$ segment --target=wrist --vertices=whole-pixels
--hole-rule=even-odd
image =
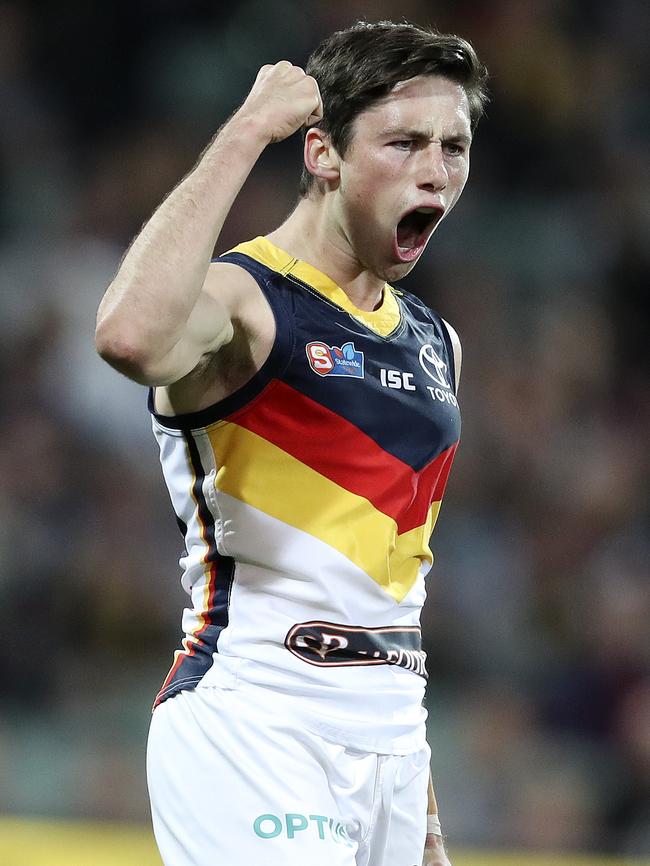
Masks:
[[[272,142],[273,136],[270,126],[258,113],[249,113],[243,105],[232,117],[228,125],[235,133],[238,139],[242,144],[249,143],[255,148],[258,148],[260,152]]]
[[[427,825],[425,843],[425,850],[433,851],[437,852],[444,853],[444,841],[442,835],[442,831],[438,815],[430,812],[427,816]]]

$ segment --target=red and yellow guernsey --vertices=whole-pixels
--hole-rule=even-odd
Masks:
[[[381,306],[373,313],[356,309],[342,290],[323,273],[282,251],[262,237],[240,245],[219,259],[243,267],[256,279],[275,316],[277,335],[270,356],[255,377],[233,395],[204,411],[170,418],[152,412],[164,476],[185,542],[182,583],[192,600],[183,617],[184,638],[156,700],[156,705],[184,689],[219,687],[274,690],[293,720],[346,744],[375,751],[405,753],[424,744],[423,698],[426,670],[418,620],[425,597],[424,578],[433,561],[429,545],[459,437],[460,417],[455,393],[453,352],[445,323],[413,295],[386,286]]]

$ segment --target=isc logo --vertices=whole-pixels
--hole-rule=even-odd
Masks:
[[[400,371],[391,369],[382,369],[380,371],[380,382],[382,386],[394,389],[401,389],[415,392],[416,388],[413,382],[413,373]]]

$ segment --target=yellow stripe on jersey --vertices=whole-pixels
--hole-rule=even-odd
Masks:
[[[432,504],[424,524],[399,535],[396,521],[374,508],[368,500],[343,488],[256,434],[231,422],[223,422],[207,431],[214,451],[217,467],[216,485],[217,489],[295,528],[312,535],[343,554],[367,574],[398,602],[402,601],[416,582],[422,561],[431,562],[432,557],[428,542],[440,508],[439,501]]]
[[[372,311],[361,310],[355,306],[344,291],[329,277],[308,263],[295,258],[275,245],[265,237],[258,237],[253,240],[240,244],[228,252],[243,253],[284,276],[293,276],[310,286],[379,335],[386,336],[395,330],[399,324],[401,315],[399,305],[393,293],[392,286],[384,285],[382,305],[376,310]]]

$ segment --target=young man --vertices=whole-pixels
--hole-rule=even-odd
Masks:
[[[217,135],[195,167],[155,212],[129,250],[99,309],[97,349],[113,367],[151,388],[150,405],[164,473],[185,542],[183,585],[193,600],[183,619],[185,638],[155,703],[148,750],[148,777],[156,837],[166,866],[262,864],[266,866],[414,866],[446,863],[429,769],[422,703],[426,673],[418,617],[425,596],[424,579],[432,560],[428,545],[459,436],[458,385],[461,351],[454,330],[416,298],[387,285],[409,274],[436,227],[455,205],[468,178],[470,141],[483,107],[486,72],[467,41],[406,25],[382,22],[335,33],[312,54],[305,72],[286,61],[263,67],[243,105]],[[299,204],[279,228],[211,261],[224,220],[263,148],[304,128],[304,167]]]

